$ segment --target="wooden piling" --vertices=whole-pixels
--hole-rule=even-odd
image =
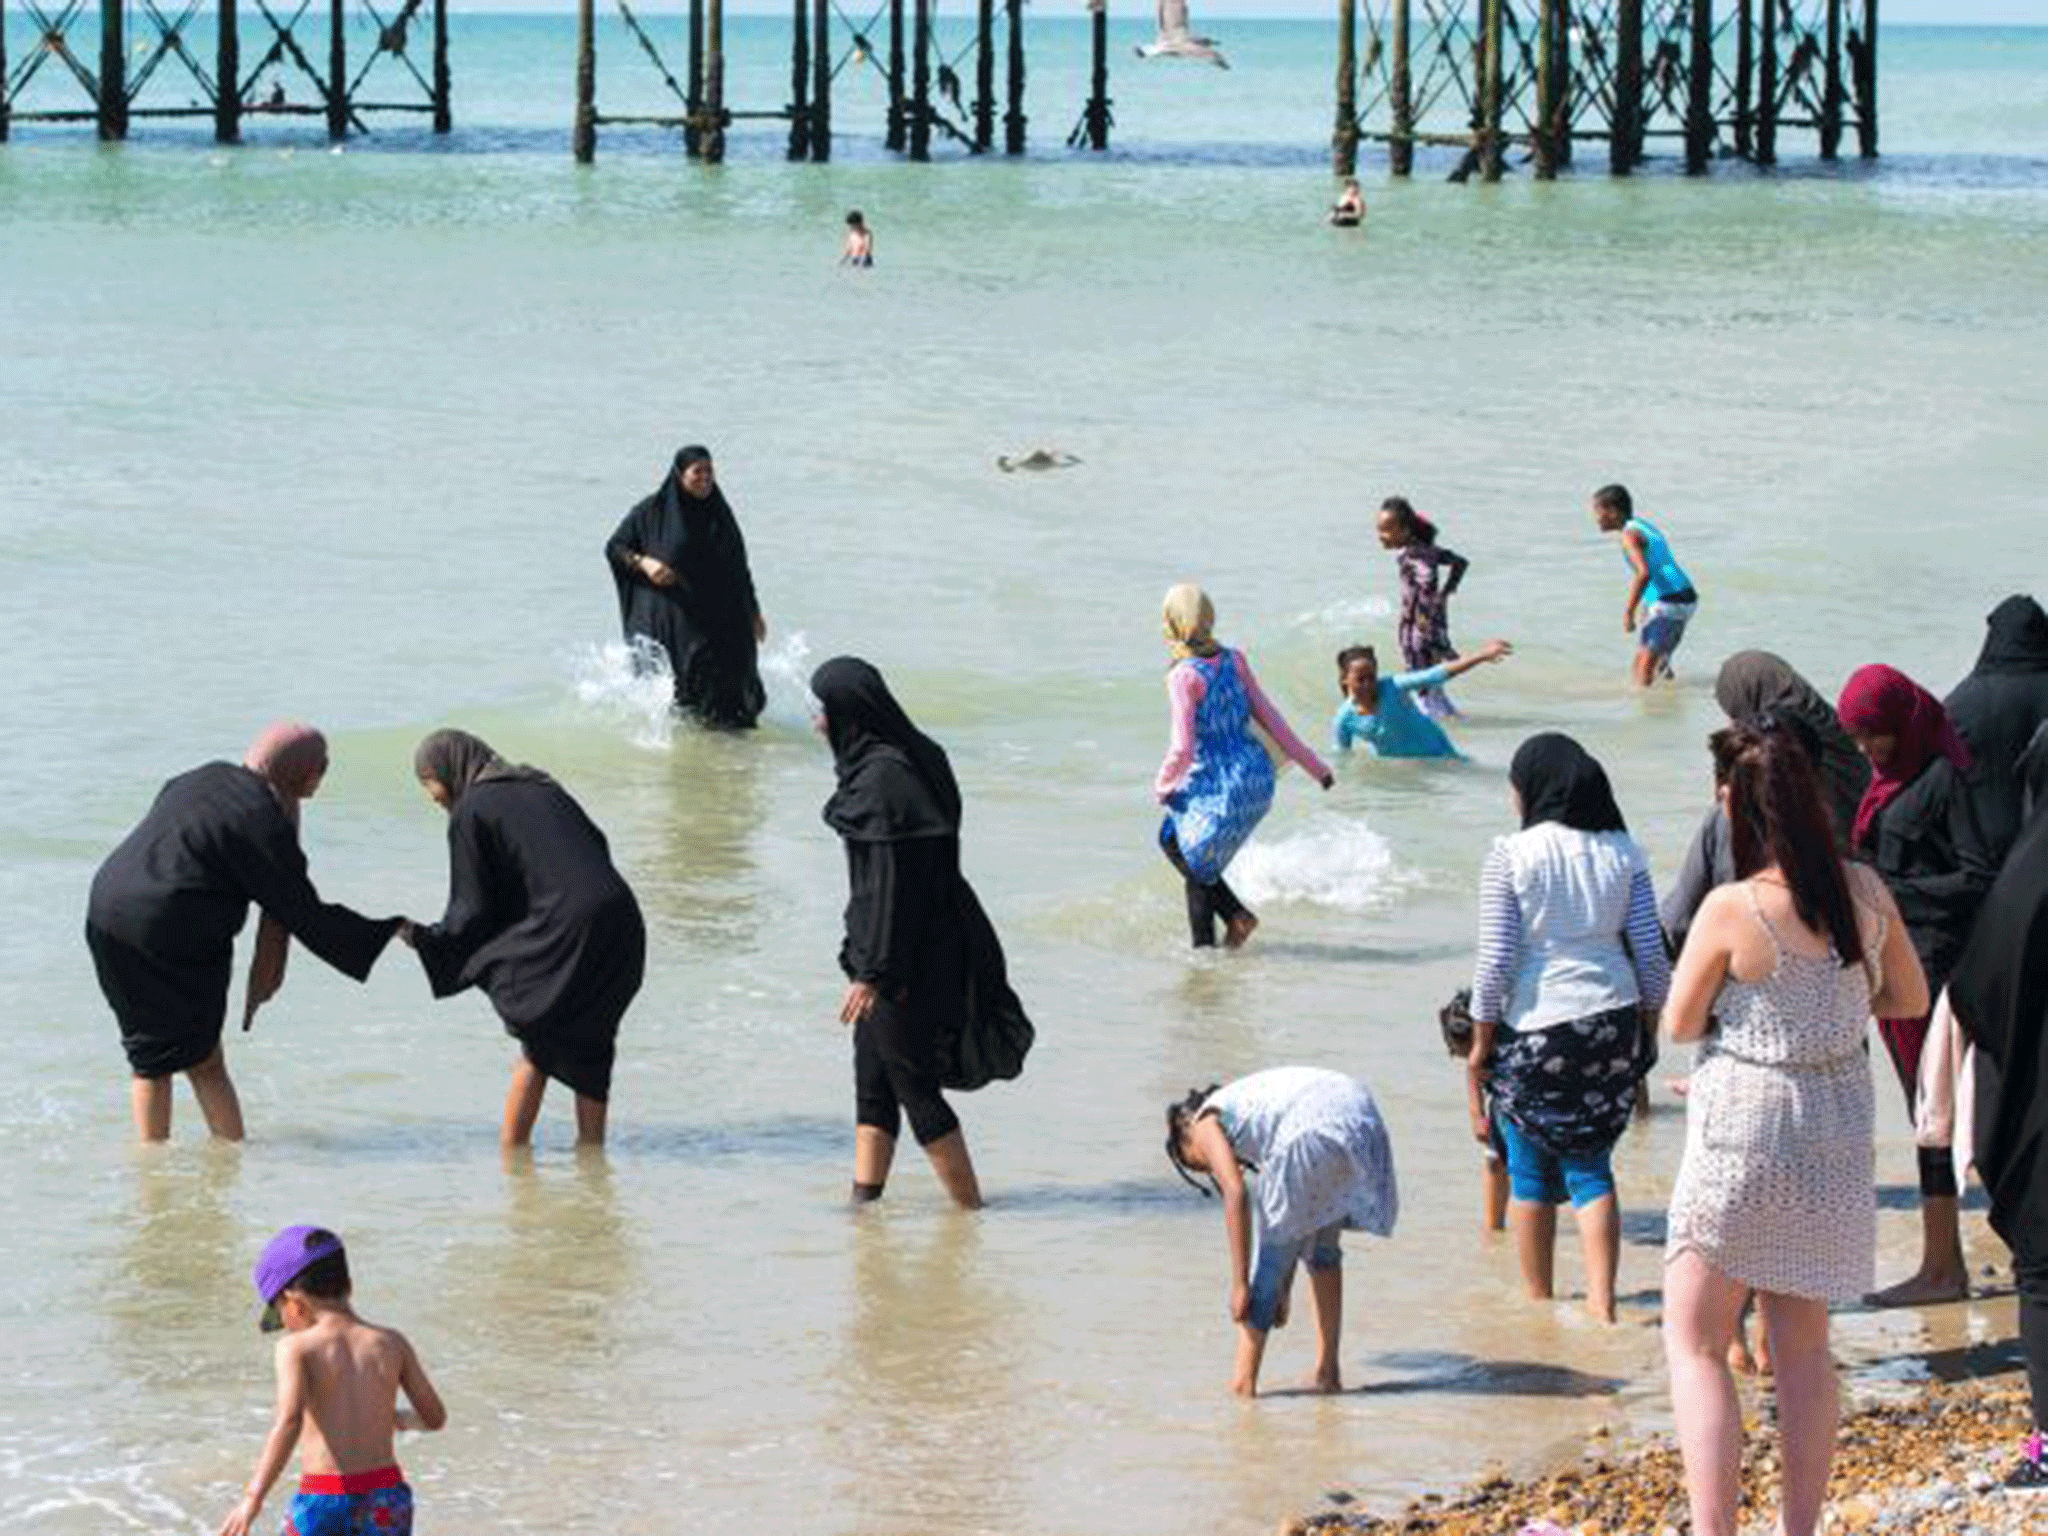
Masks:
[[[1571,166],[1574,159],[1572,130],[1575,93],[1573,67],[1573,30],[1576,20],[1572,0],[1555,0],[1558,16],[1555,33],[1556,63],[1555,126],[1553,132],[1553,143],[1557,162],[1562,168]]]
[[[329,81],[326,105],[327,136],[334,142],[346,138],[349,116],[349,93],[345,20],[345,0],[330,0],[329,57]]]
[[[1536,105],[1533,144],[1534,174],[1538,180],[1555,180],[1558,163],[1556,128],[1558,116],[1558,65],[1560,10],[1559,0],[1540,0],[1538,20],[1538,52],[1536,74]]]
[[[690,159],[701,156],[704,68],[705,16],[705,0],[690,0],[687,25],[684,141],[686,154]]]
[[[126,138],[128,123],[128,101],[126,75],[125,21],[123,0],[101,0],[101,40],[97,111],[97,136],[104,141],[118,141]]]
[[[1758,45],[1756,123],[1754,138],[1755,161],[1759,166],[1772,167],[1776,161],[1779,73],[1778,36],[1779,0],[1763,0],[1760,8]]]
[[[1484,35],[1482,43],[1479,100],[1481,123],[1478,134],[1481,172],[1484,180],[1497,183],[1502,177],[1504,152],[1503,135],[1503,90],[1502,53],[1504,41],[1504,0],[1484,0]]]
[[[437,134],[448,134],[452,129],[452,80],[450,64],[448,14],[448,0],[434,0],[432,80],[433,84],[433,131]]]
[[[1737,156],[1747,159],[1753,156],[1754,97],[1755,88],[1754,0],[1739,0],[1735,19],[1736,37],[1734,146]]]
[[[1687,174],[1704,175],[1709,168],[1715,127],[1713,116],[1713,25],[1712,0],[1692,0],[1688,74],[1688,106],[1686,124]]]
[[[216,83],[214,103],[214,136],[217,143],[225,145],[239,143],[241,111],[239,33],[237,0],[218,0],[217,11]],[[4,62],[0,62],[0,74],[4,74]]]
[[[995,91],[994,0],[977,0],[976,30],[976,92],[973,110],[973,149],[975,153],[987,153],[994,147]]]
[[[1860,156],[1867,159],[1878,156],[1878,0],[1864,0],[1863,11],[1862,46],[1857,60],[1858,130]]]
[[[1026,62],[1023,35],[1022,0],[1006,0],[1007,16],[1007,105],[1004,118],[1006,155],[1023,155],[1026,147],[1027,116],[1024,110],[1026,79]]]
[[[831,154],[831,93],[833,66],[830,31],[831,0],[815,0],[812,62],[814,74],[811,99],[812,117],[810,152],[813,163],[829,162]]]
[[[1844,91],[1842,77],[1842,0],[1828,0],[1823,65],[1824,75],[1819,130],[1821,159],[1831,162],[1838,158],[1843,126]]]
[[[1091,91],[1085,114],[1086,142],[1092,151],[1101,152],[1108,148],[1110,107],[1108,91],[1107,40],[1107,0],[1090,0],[1091,26]]]
[[[889,55],[887,68],[888,100],[885,147],[892,151],[902,151],[905,146],[905,99],[904,0],[889,0]]]
[[[910,159],[921,162],[929,160],[932,113],[930,98],[931,68],[931,0],[914,0],[913,27],[912,88],[908,143]]]
[[[809,141],[811,122],[808,99],[810,80],[809,48],[810,34],[806,0],[793,0],[793,21],[791,41],[791,94],[789,112],[789,131],[786,158],[791,161],[803,161],[809,158]],[[830,0],[819,0],[819,4],[828,4]]]
[[[1359,133],[1356,96],[1357,76],[1356,41],[1357,0],[1338,0],[1335,122],[1332,139],[1332,173],[1343,178],[1356,175]]]
[[[1405,178],[1412,174],[1414,151],[1414,103],[1412,90],[1410,0],[1393,0],[1390,16],[1390,102],[1391,136],[1389,144],[1389,168],[1392,175]]]
[[[11,130],[11,107],[8,83],[9,79],[5,33],[5,0],[0,0],[0,143],[8,142]]]
[[[576,104],[572,133],[572,152],[577,164],[589,164],[594,161],[596,142],[594,17],[594,0],[578,0],[577,19],[577,58],[575,78]]]
[[[1643,0],[1619,0],[1616,22],[1615,96],[1610,144],[1610,171],[1616,175],[1629,175],[1641,160],[1644,138]]]
[[[708,164],[721,164],[725,156],[724,58],[723,49],[723,0],[706,0],[705,17],[704,98],[703,123],[700,132],[700,157]]]

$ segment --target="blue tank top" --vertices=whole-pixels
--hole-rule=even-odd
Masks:
[[[1642,536],[1644,561],[1649,574],[1646,595],[1651,602],[1666,601],[1679,594],[1694,591],[1689,577],[1673,556],[1667,539],[1654,525],[1639,517],[1632,517],[1624,526],[1624,532],[1634,532]]]

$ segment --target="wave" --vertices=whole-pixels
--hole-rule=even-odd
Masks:
[[[1249,903],[1303,902],[1358,914],[1380,909],[1399,894],[1420,884],[1421,876],[1398,865],[1389,842],[1360,819],[1327,813],[1304,831],[1268,841],[1255,839],[1244,847],[1230,865],[1228,880]]]
[[[682,720],[673,707],[673,673],[665,651],[646,637],[591,645],[576,655],[571,664],[571,681],[579,705],[602,722],[624,732],[634,745],[650,751],[669,751]],[[758,666],[767,696],[762,718],[764,725],[806,730],[812,712],[808,684],[810,647],[805,633],[796,630],[773,641],[760,653]]]

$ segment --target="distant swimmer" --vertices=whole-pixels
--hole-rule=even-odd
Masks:
[[[1082,463],[1079,457],[1061,450],[1039,448],[1019,457],[998,456],[995,462],[1003,472],[1057,470]]]
[[[1157,8],[1158,35],[1152,43],[1138,46],[1133,50],[1140,59],[1179,58],[1207,61],[1222,69],[1229,69],[1228,61],[1221,55],[1216,39],[1191,34],[1188,0],[1159,0]]]
[[[1331,207],[1328,218],[1329,224],[1342,228],[1357,227],[1363,223],[1367,210],[1359,181],[1354,177],[1345,179],[1336,202]]]
[[[839,265],[871,269],[874,264],[874,232],[865,223],[863,213],[857,209],[848,212],[845,219],[846,233]]]

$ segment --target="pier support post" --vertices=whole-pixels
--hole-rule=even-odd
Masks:
[[[1412,90],[1410,0],[1392,0],[1389,47],[1391,55],[1390,96],[1391,135],[1389,145],[1389,170],[1394,176],[1406,178],[1412,174],[1414,154],[1414,103]]]
[[[1573,66],[1573,31],[1576,21],[1572,0],[1555,0],[1557,15],[1555,30],[1556,61],[1555,78],[1554,148],[1558,166],[1569,168],[1574,160],[1572,129],[1575,92]]]
[[[975,154],[987,153],[993,148],[995,116],[994,66],[995,62],[994,33],[994,0],[978,0],[976,22],[976,91],[973,112],[973,147]]]
[[[1356,38],[1357,0],[1338,0],[1335,122],[1332,139],[1332,171],[1337,176],[1348,177],[1356,174],[1359,135],[1356,94],[1357,80]]]
[[[1863,11],[1862,44],[1855,57],[1858,106],[1859,153],[1863,159],[1877,158],[1879,141],[1878,100],[1878,0],[1864,0]]]
[[[1688,73],[1688,106],[1686,124],[1686,168],[1689,175],[1704,175],[1709,168],[1714,132],[1713,107],[1713,21],[1712,0],[1691,0],[1691,28]]]
[[[1501,180],[1504,158],[1502,53],[1504,41],[1504,0],[1483,0],[1484,31],[1481,53],[1479,104],[1481,119],[1478,135],[1481,173],[1484,181],[1495,182]]]
[[[904,0],[889,0],[889,55],[887,71],[888,105],[885,142],[886,149],[901,152],[905,146],[905,61],[904,38]]]
[[[931,0],[914,0],[911,115],[909,125],[909,156],[914,161],[929,161],[930,155],[931,121],[932,116],[930,98]]]
[[[1091,30],[1091,91],[1085,114],[1086,140],[1091,151],[1101,152],[1108,148],[1110,107],[1108,91],[1107,40],[1107,0],[1090,0]]]
[[[811,98],[812,122],[810,134],[810,154],[813,163],[827,163],[831,155],[831,112],[832,60],[830,29],[831,0],[814,0],[814,34],[812,48],[813,80]]]
[[[329,79],[326,107],[327,132],[331,141],[340,141],[346,137],[350,107],[345,22],[345,0],[330,0]]]
[[[1844,97],[1842,74],[1842,0],[1828,0],[1823,61],[1824,74],[1819,129],[1821,159],[1830,162],[1837,160],[1842,133]]]
[[[1026,80],[1026,63],[1023,37],[1022,0],[1006,0],[1007,20],[1007,105],[1004,118],[1006,155],[1016,156],[1025,153],[1027,121],[1024,105]]]
[[[1734,144],[1737,157],[1750,159],[1754,153],[1753,136],[1755,87],[1755,21],[1753,0],[1739,0],[1735,15],[1736,40]]]
[[[1615,95],[1610,146],[1610,171],[1616,175],[1629,175],[1641,161],[1644,139],[1643,0],[1619,0],[1616,37]]]
[[[690,0],[687,25],[684,140],[686,155],[690,158],[699,158],[701,154],[704,70],[705,0]]]
[[[1538,49],[1536,79],[1536,103],[1533,151],[1534,174],[1538,180],[1555,180],[1559,158],[1557,149],[1559,34],[1561,19],[1561,0],[1540,0],[1538,20]]]
[[[786,158],[794,163],[809,158],[810,116],[808,98],[810,79],[809,54],[809,17],[805,0],[793,0],[791,47],[791,94],[789,108],[789,130]]]
[[[11,109],[8,84],[7,56],[5,34],[5,0],[0,0],[0,143],[8,142],[11,129]]]
[[[227,145],[239,143],[241,110],[238,0],[218,0],[217,11],[216,85],[214,105],[214,138],[217,143]],[[0,58],[0,75],[4,75],[4,58]]]
[[[1763,167],[1771,167],[1776,163],[1779,73],[1778,36],[1779,0],[1763,0],[1759,17],[1756,119],[1754,138],[1755,163]]]
[[[448,0],[434,0],[432,80],[433,88],[433,132],[445,135],[452,130],[452,80],[450,66],[448,16]]]
[[[98,79],[97,124],[98,137],[104,141],[125,140],[128,124],[128,102],[126,76],[125,18],[123,0],[101,0],[101,27],[100,71]]]
[[[700,155],[707,164],[723,163],[726,149],[724,95],[723,0],[707,0],[705,18],[704,122],[700,134]]]
[[[575,78],[576,103],[572,133],[572,150],[575,162],[589,165],[594,160],[596,143],[594,16],[594,0],[578,0],[577,17],[577,58]]]

